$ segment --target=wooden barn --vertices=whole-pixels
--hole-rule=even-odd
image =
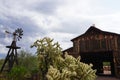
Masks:
[[[64,52],[68,52],[68,54],[73,55],[75,57],[81,56],[81,61],[89,64],[92,63],[93,65],[93,69],[96,69],[97,70],[97,74],[100,75],[109,75],[113,76],[120,77],[120,34],[118,34],[110,32],[103,31],[93,26],[91,26],[85,33],[77,37],[72,39],[71,41],[73,42],[73,47],[70,47],[70,48],[63,51]]]

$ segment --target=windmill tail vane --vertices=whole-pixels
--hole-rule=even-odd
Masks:
[[[7,31],[4,32],[7,34],[13,34],[11,32]]]

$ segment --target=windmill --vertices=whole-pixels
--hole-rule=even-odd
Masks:
[[[23,30],[20,28],[19,28],[17,29],[12,33],[8,31],[5,31],[5,33],[10,34],[12,34],[13,38],[13,40],[10,46],[6,46],[6,48],[9,48],[7,55],[3,64],[0,71],[1,73],[4,69],[6,65],[8,68],[7,69],[8,73],[12,68],[15,62],[17,66],[18,64],[17,53],[17,49],[20,49],[20,47],[16,46],[16,42],[20,40],[21,39],[23,34]]]

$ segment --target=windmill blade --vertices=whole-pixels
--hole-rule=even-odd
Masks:
[[[22,28],[19,28],[15,30],[15,34],[17,35],[17,40],[20,41],[20,39],[21,39],[23,35],[23,31]]]

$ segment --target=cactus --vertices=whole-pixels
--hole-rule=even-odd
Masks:
[[[38,40],[32,45],[32,47],[36,47],[37,48],[37,52],[36,52],[38,57],[39,63],[39,67],[41,80],[95,80],[96,78],[96,70],[93,70],[92,68],[92,64],[89,65],[84,63],[80,62],[80,57],[76,58],[72,57],[74,56],[68,55],[66,52],[64,59],[62,56],[62,49],[58,43],[59,42],[53,43],[53,39],[52,39],[45,37],[45,38]]]

